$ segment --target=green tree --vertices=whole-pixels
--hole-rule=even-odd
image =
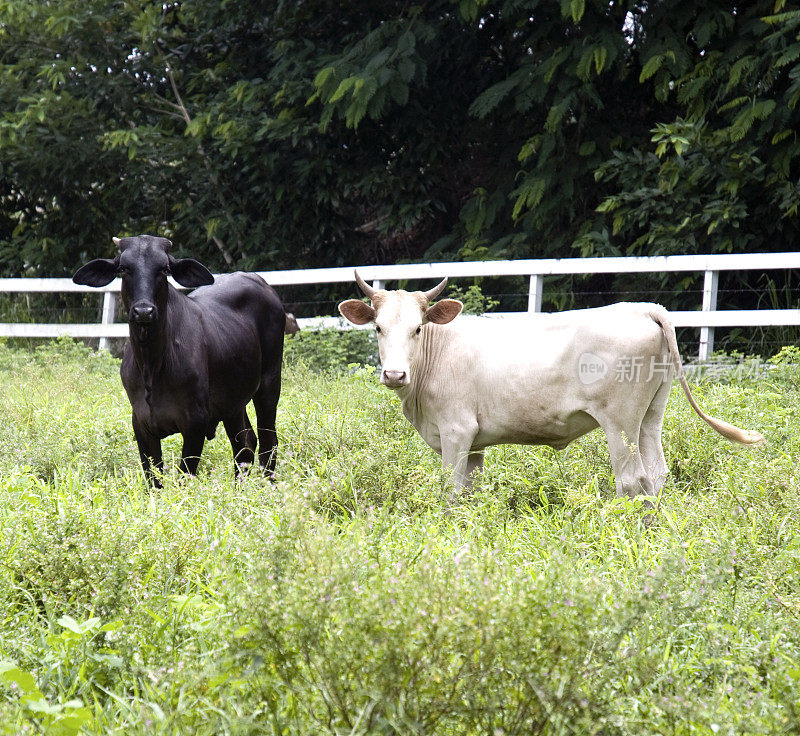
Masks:
[[[558,256],[789,248],[796,242],[797,182],[798,14],[783,0],[759,0],[745,5],[728,0],[432,0],[414,5],[390,0],[292,3],[268,1],[3,0],[0,10],[0,266],[4,273],[67,273],[89,254],[112,251],[111,235],[158,231],[214,268],[273,268],[426,259]]]
[[[136,181],[129,179],[121,186],[127,163],[121,151],[104,150],[99,141],[113,118],[124,121],[134,106],[127,89],[133,85],[126,73],[124,18],[112,2],[82,3],[4,2],[0,7],[0,189],[0,264],[4,273],[12,275],[34,270],[47,274],[60,274],[74,266],[81,251],[93,252],[126,222],[136,220],[135,202],[142,194]]]
[[[611,227],[598,228],[580,241],[585,253],[619,252],[614,243],[625,243],[625,252],[641,254],[789,250],[797,248],[800,193],[798,188],[800,145],[797,132],[800,121],[800,11],[771,14],[783,8],[785,2],[752,2],[732,10],[719,3],[698,4],[693,13],[686,12],[681,25],[659,21],[646,28],[652,44],[640,77],[653,83],[655,98],[673,100],[679,115],[654,126],[650,146],[617,151],[594,171],[597,180],[614,188],[597,209],[611,220]]]
[[[558,254],[567,249],[600,196],[592,175],[619,133],[619,106],[627,103],[626,122],[645,131],[657,120],[649,106],[623,88],[632,56],[624,19],[636,3],[578,2],[483,2],[436,0],[415,7],[399,2],[218,3],[207,0],[170,4],[75,0],[46,3],[6,0],[1,38],[4,252],[6,273],[33,266],[57,273],[73,267],[82,252],[106,245],[111,234],[156,229],[218,267],[259,267],[438,257],[485,257]],[[56,253],[40,254],[43,242]]]

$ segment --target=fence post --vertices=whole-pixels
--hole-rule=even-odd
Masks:
[[[106,325],[114,323],[116,300],[116,294],[110,291],[104,292],[103,301],[101,324]],[[99,349],[108,349],[109,339],[106,337],[101,337],[99,343]]]
[[[543,276],[540,274],[530,275],[528,301],[528,312],[530,313],[541,312],[543,281]]]
[[[704,281],[702,311],[707,312],[712,312],[716,311],[717,304],[719,271],[705,270]],[[699,352],[698,357],[700,361],[707,361],[712,354],[714,347],[714,326],[701,327],[700,334]]]
[[[372,287],[377,290],[383,289],[385,288],[385,284],[384,280],[379,279],[375,279],[372,283]]]

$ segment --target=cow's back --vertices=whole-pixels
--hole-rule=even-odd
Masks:
[[[285,323],[285,314],[283,306],[276,292],[260,277],[254,274],[238,272],[219,276],[214,284],[197,289],[189,297],[200,309],[211,352],[226,352],[236,346],[243,350],[255,339],[265,360],[269,361],[269,356],[282,346]]]
[[[661,328],[648,314],[656,305],[644,303],[619,303],[605,307],[528,315],[517,318],[497,319],[489,317],[461,317],[448,325],[430,325],[427,329],[433,330],[438,344],[434,351],[448,364],[457,363],[460,371],[470,372],[471,365],[481,374],[499,372],[506,374],[508,365],[525,366],[532,370],[566,367],[587,351],[600,351],[612,357],[625,350],[647,351],[662,345]]]

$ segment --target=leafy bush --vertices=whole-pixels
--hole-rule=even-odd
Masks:
[[[301,330],[290,338],[286,339],[284,346],[284,364],[290,364],[299,361],[315,371],[343,370],[352,364],[378,365],[377,341],[372,330],[340,330],[333,328],[324,328],[317,330]]]
[[[769,359],[768,363],[774,367],[772,373],[775,378],[786,382],[796,390],[800,388],[800,348],[796,345],[783,346],[781,350]]]
[[[125,458],[131,457],[132,437],[130,426],[130,406],[122,391],[119,375],[119,362],[105,351],[93,351],[78,341],[66,337],[46,343],[31,351],[10,349],[0,343],[0,391],[3,397],[5,422],[0,423],[0,439],[5,451],[0,457],[0,470],[7,472],[15,468],[24,468],[42,479],[53,480],[66,467],[84,466],[88,476],[128,465]]]
[[[271,713],[273,728],[295,732],[311,729],[318,733],[468,734],[477,733],[575,733],[614,725],[613,691],[599,682],[618,670],[613,657],[629,622],[609,636],[618,623],[609,624],[609,602],[615,598],[598,578],[588,584],[555,557],[546,570],[507,567],[499,552],[465,546],[453,555],[442,555],[426,544],[411,555],[400,555],[356,534],[343,539],[300,524],[264,537],[264,562],[243,593],[246,610],[254,610],[253,633],[246,641],[246,652],[260,659],[254,678]],[[310,565],[302,579],[292,574],[286,558]],[[606,664],[598,679],[598,663]]]
[[[596,556],[601,547],[590,537],[539,536],[537,554],[522,553],[522,539],[496,538],[494,543],[428,520],[427,535],[404,533],[395,519],[373,512],[343,529],[326,531],[302,503],[283,516],[272,517],[259,536],[260,560],[234,604],[247,631],[225,669],[230,677],[245,677],[264,709],[262,727],[279,732],[382,734],[541,734],[674,732],[678,723],[702,733],[716,723],[744,733],[767,733],[778,718],[798,724],[784,709],[792,704],[791,683],[796,681],[800,639],[796,627],[773,639],[773,616],[791,615],[763,605],[764,584],[748,570],[755,560],[735,551],[733,539],[670,544],[649,561],[632,562],[622,576],[616,566],[625,562]],[[621,545],[650,547],[648,540],[624,535]],[[539,515],[524,522],[530,534],[545,517]],[[753,618],[753,606],[764,613]]]
[[[448,294],[449,298],[457,299],[462,302],[464,314],[480,315],[493,310],[499,303],[499,301],[484,295],[480,287],[476,284],[472,284],[467,289],[463,289],[456,287],[451,287]]]
[[[317,330],[301,330],[291,337],[286,339],[284,345],[284,362],[287,366],[298,361],[317,372],[334,371],[341,371],[354,364],[375,366],[379,365],[377,341],[373,330],[324,328]],[[448,297],[463,301],[465,314],[482,314],[495,308],[499,302],[483,295],[479,286],[474,284],[465,289],[454,287],[449,290]]]

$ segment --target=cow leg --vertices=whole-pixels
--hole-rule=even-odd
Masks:
[[[258,441],[258,456],[260,466],[265,469],[271,479],[273,479],[276,464],[278,443],[276,429],[277,404],[279,399],[281,385],[280,366],[276,373],[263,375],[261,386],[254,396],[253,401],[256,413]]]
[[[479,450],[470,452],[467,458],[466,473],[466,481],[467,489],[471,489],[474,485],[476,479],[476,475],[480,473],[483,469],[484,461],[484,450]]]
[[[163,459],[160,440],[145,429],[134,415],[132,424],[135,438],[140,456],[140,460],[147,482],[156,488],[162,488],[160,477],[163,473]],[[153,472],[154,467],[158,474]]]
[[[658,389],[646,412],[640,429],[639,440],[639,446],[644,467],[652,482],[653,495],[657,495],[663,486],[668,474],[668,469],[663,450],[661,438],[664,414],[671,389],[671,381],[666,381]]]
[[[182,456],[180,463],[180,469],[185,473],[192,476],[196,475],[205,440],[205,425],[188,430],[182,434],[183,438]]]
[[[240,411],[222,421],[232,447],[234,462],[234,469],[236,477],[240,477],[254,461],[256,445],[256,436],[248,417],[246,409]]]
[[[654,492],[653,480],[650,474],[646,471],[638,441],[640,433],[640,426],[622,428],[617,425],[603,426],[609,446],[611,463],[615,476],[615,481],[617,496],[627,495],[632,498],[641,495],[653,496]]]
[[[469,479],[468,465],[472,443],[477,433],[477,425],[457,423],[453,423],[445,428],[440,427],[440,438],[443,469],[451,468],[451,478],[456,490],[471,487],[472,483]]]

